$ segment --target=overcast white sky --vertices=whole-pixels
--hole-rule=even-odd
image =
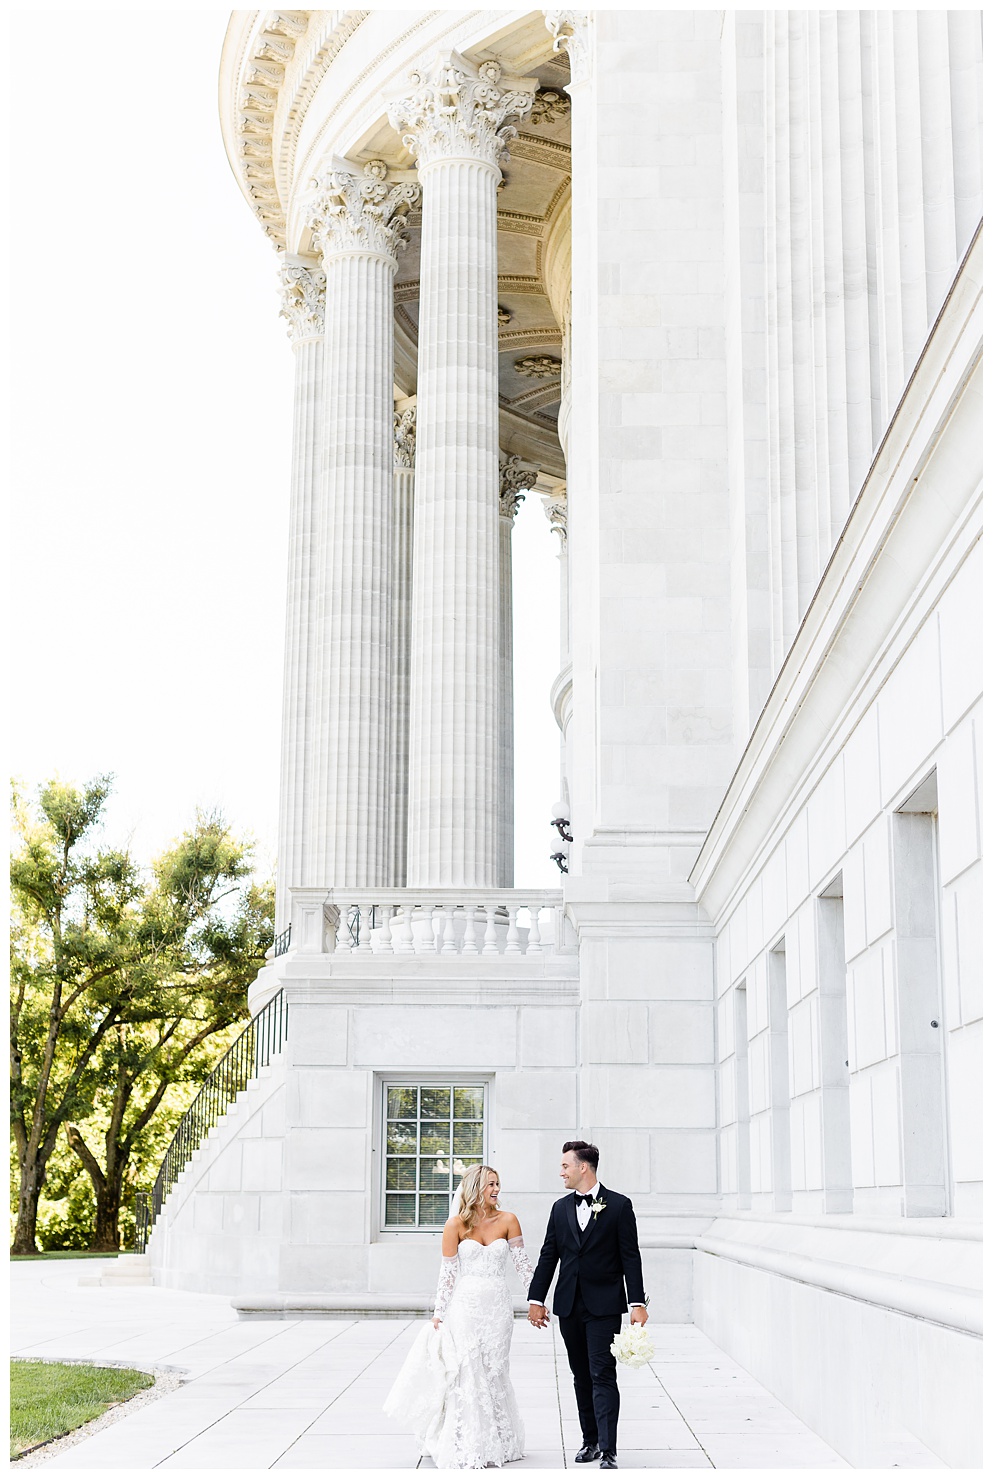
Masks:
[[[40,58],[7,70],[12,99],[13,571],[12,772],[30,788],[54,773],[79,781],[106,770],[117,775],[108,831],[147,860],[183,829],[197,806],[220,807],[236,827],[257,837],[263,867],[275,854],[292,361],[276,293],[276,258],[230,176],[217,121],[217,73],[227,10],[136,10],[15,10],[8,17],[14,58]],[[549,818],[558,793],[558,736],[547,698],[558,664],[557,543],[534,496],[524,504],[515,530],[518,886],[555,885]]]

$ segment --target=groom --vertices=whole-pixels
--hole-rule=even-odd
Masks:
[[[546,1235],[529,1290],[529,1322],[540,1329],[549,1323],[544,1301],[557,1265],[560,1269],[553,1305],[573,1375],[584,1446],[574,1460],[582,1464],[600,1458],[601,1469],[616,1469],[616,1434],[620,1403],[615,1360],[609,1348],[620,1328],[627,1305],[624,1288],[631,1303],[631,1323],[643,1325],[648,1319],[635,1217],[630,1199],[605,1188],[598,1180],[599,1149],[585,1141],[569,1141],[564,1145],[560,1173],[568,1194],[553,1205]]]

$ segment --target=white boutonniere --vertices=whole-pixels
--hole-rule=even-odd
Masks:
[[[591,1210],[594,1220],[598,1217],[599,1213],[606,1209],[606,1203],[599,1199],[591,1203]]]

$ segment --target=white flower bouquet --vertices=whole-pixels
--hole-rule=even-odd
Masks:
[[[654,1358],[655,1350],[653,1343],[644,1327],[640,1325],[625,1325],[615,1337],[610,1348],[612,1353],[621,1364],[634,1368],[642,1367]]]

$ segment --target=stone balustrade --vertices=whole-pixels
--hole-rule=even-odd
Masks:
[[[577,953],[575,934],[564,917],[561,891],[494,888],[370,889],[352,888],[326,889],[292,888],[293,948],[296,954],[346,954],[353,958],[375,955],[417,955],[503,957]]]

